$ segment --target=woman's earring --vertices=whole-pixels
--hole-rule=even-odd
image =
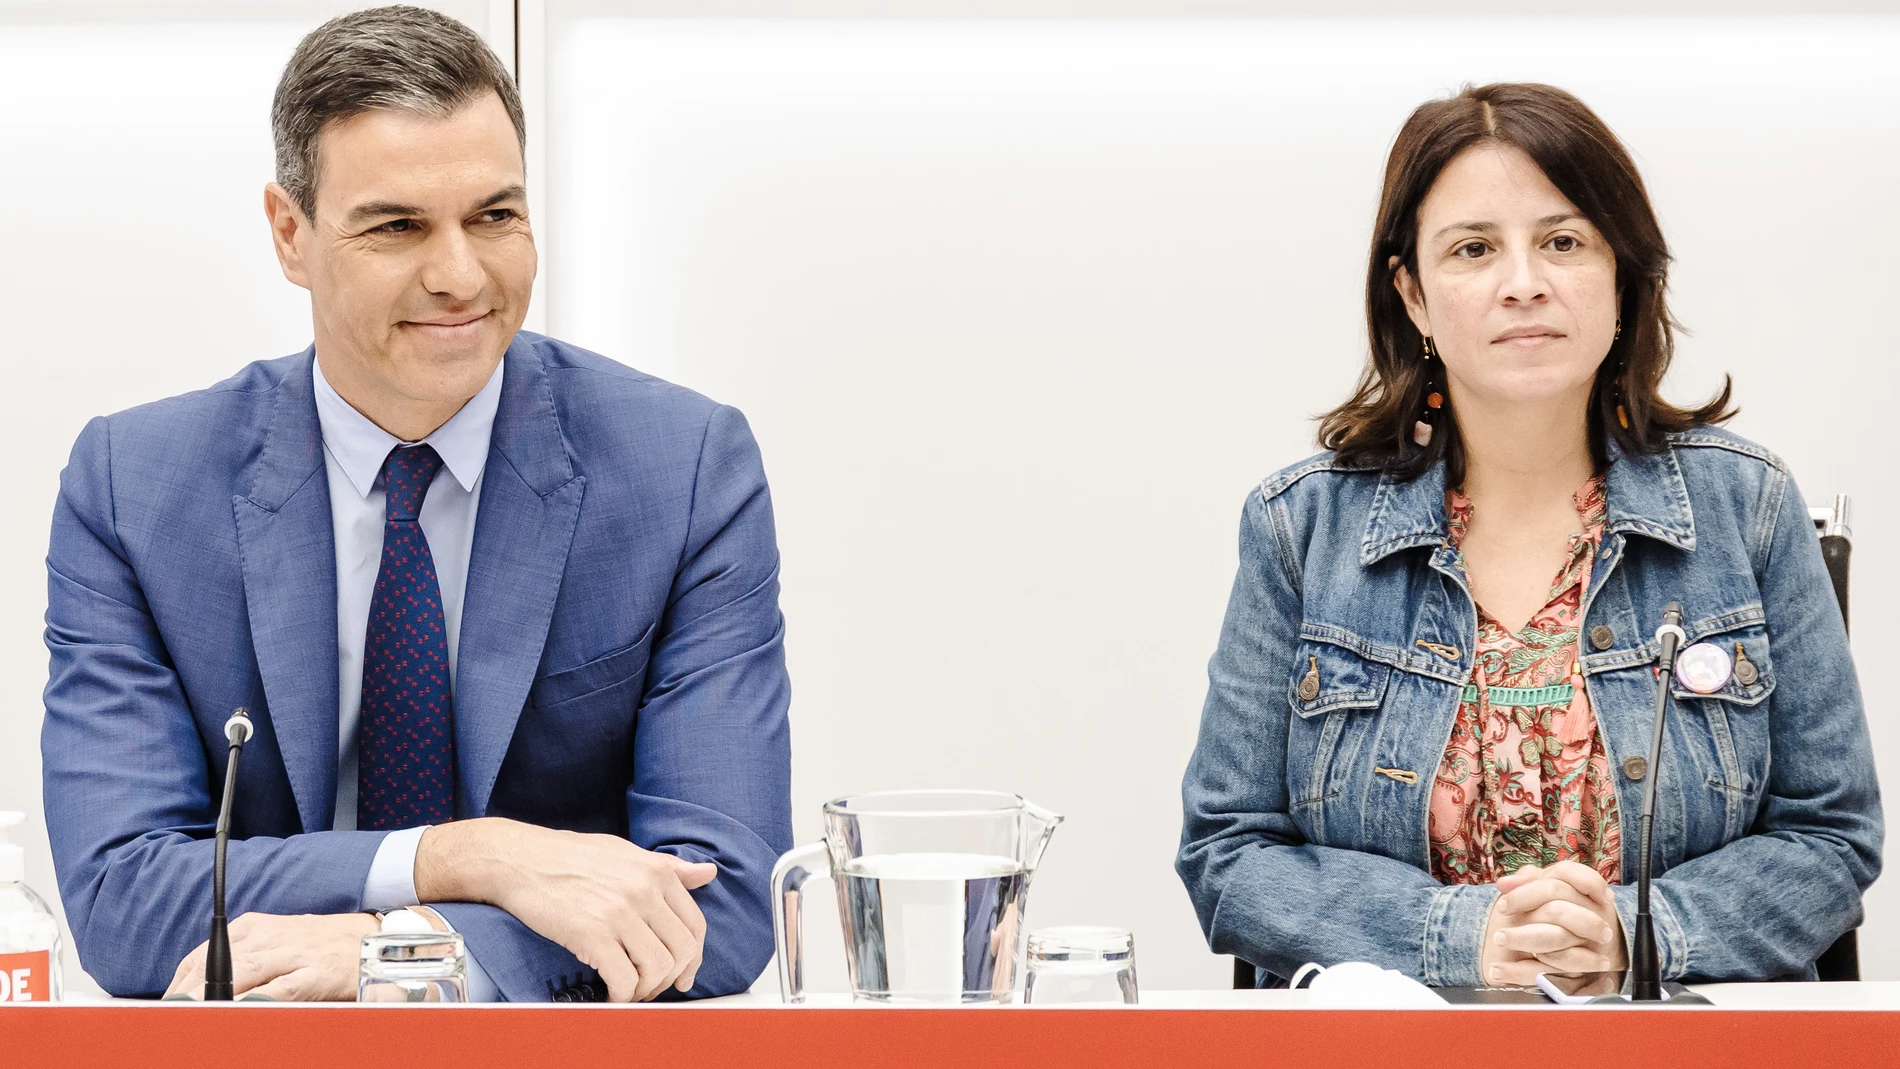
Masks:
[[[1425,372],[1427,393],[1425,401],[1426,410],[1415,423],[1412,440],[1421,448],[1428,447],[1433,437],[1435,414],[1442,408],[1444,401],[1443,395],[1434,387],[1433,381],[1434,377],[1429,369]],[[1423,338],[1423,361],[1428,365],[1437,352],[1429,335]]]
[[[1615,395],[1616,401],[1615,410],[1618,421],[1621,427],[1627,431],[1630,425],[1623,401],[1623,389],[1622,384],[1625,366],[1620,360],[1615,381]],[[1618,330],[1620,335],[1620,320]]]
[[[1620,317],[1616,320],[1615,329],[1613,336],[1613,345],[1616,340],[1620,340],[1621,332],[1621,326]]]

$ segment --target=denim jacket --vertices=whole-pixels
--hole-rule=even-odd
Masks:
[[[1862,918],[1861,893],[1877,877],[1884,824],[1856,675],[1811,518],[1784,464],[1765,449],[1717,428],[1675,434],[1658,455],[1610,455],[1603,540],[1584,600],[1579,646],[1584,681],[1610,757],[1624,830],[1617,904],[1627,938],[1633,927],[1643,775],[1659,773],[1652,910],[1664,978],[1747,979],[1811,975],[1814,959]],[[1428,800],[1472,663],[1478,616],[1465,574],[1447,539],[1444,464],[1407,483],[1321,455],[1270,477],[1248,496],[1240,532],[1240,566],[1215,656],[1196,749],[1183,781],[1184,825],[1177,865],[1212,947],[1285,978],[1303,962],[1371,961],[1435,985],[1480,984],[1481,940],[1496,893],[1493,885],[1441,885],[1428,871]],[[1706,697],[1676,687],[1659,770],[1646,769],[1657,683],[1655,631],[1667,603],[1681,602],[1687,640],[1741,648],[1752,666]],[[1300,686],[1316,665],[1320,686]]]

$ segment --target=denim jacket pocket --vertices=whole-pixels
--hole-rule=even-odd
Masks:
[[[1706,643],[1714,645],[1731,659],[1730,677],[1722,687],[1709,694],[1699,694],[1685,688],[1679,679],[1673,681],[1673,695],[1677,700],[1690,699],[1715,700],[1746,708],[1758,707],[1774,690],[1774,677],[1765,624],[1755,623],[1718,632],[1696,635],[1691,644]]]
[[[1340,795],[1345,777],[1334,770],[1351,764],[1351,753],[1362,744],[1368,720],[1351,714],[1376,714],[1383,704],[1392,668],[1337,645],[1309,640],[1303,643],[1289,681],[1289,701],[1294,717],[1287,753],[1287,777],[1290,805],[1313,843],[1326,845],[1326,804]]]
[[[1714,793],[1723,813],[1721,843],[1730,842],[1746,833],[1768,776],[1770,748],[1769,718],[1763,707],[1776,688],[1766,628],[1756,613],[1747,621],[1718,630],[1697,629],[1690,633],[1693,641],[1714,644],[1731,658],[1731,675],[1722,687],[1706,695],[1690,691],[1677,680],[1672,681],[1672,696],[1678,708],[1692,715],[1699,713],[1706,726],[1709,762],[1704,784]]]
[[[1301,648],[1289,685],[1289,700],[1295,713],[1306,719],[1330,712],[1352,710],[1376,710],[1382,703],[1391,670],[1390,666],[1365,659],[1355,652],[1328,643],[1308,641]]]

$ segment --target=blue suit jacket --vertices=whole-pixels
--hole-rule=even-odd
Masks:
[[[235,706],[249,707],[258,728],[241,761],[228,882],[231,914],[354,912],[383,832],[330,830],[336,790],[339,686],[333,529],[309,352],[252,365],[216,387],[93,420],[80,435],[62,480],[48,555],[50,675],[42,740],[46,815],[65,909],[85,969],[117,996],[161,993],[182,957],[207,937],[213,830],[226,759],[222,725]],[[509,347],[472,547],[455,680],[458,816],[501,815],[551,827],[610,834],[720,868],[718,878],[695,895],[709,926],[694,996],[742,991],[771,956],[768,872],[790,843],[788,701],[772,508],[756,444],[738,411],[555,340],[522,332]],[[493,906],[442,906],[507,999],[534,1000],[591,975],[566,951]]]

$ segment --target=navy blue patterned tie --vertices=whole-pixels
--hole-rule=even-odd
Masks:
[[[418,517],[424,497],[443,460],[427,444],[393,449],[383,466],[386,517],[381,562],[373,594],[364,648],[361,708],[358,730],[359,762],[358,829],[385,830],[451,821],[454,816],[455,756],[452,701],[444,614],[436,569]]]

